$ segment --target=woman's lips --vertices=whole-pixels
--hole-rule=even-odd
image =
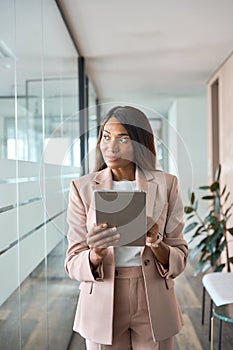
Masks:
[[[106,157],[109,162],[114,162],[118,160],[120,158],[116,157],[108,156]]]

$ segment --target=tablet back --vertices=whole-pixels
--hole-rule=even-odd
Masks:
[[[96,224],[107,223],[111,227],[116,226],[121,236],[119,240],[114,246],[145,246],[146,220],[146,191],[132,191],[98,190],[94,191],[94,196],[96,219]]]

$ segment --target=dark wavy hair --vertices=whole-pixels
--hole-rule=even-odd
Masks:
[[[123,126],[127,131],[131,140],[133,140],[134,156],[134,163],[139,167],[143,169],[155,170],[156,164],[156,153],[153,132],[150,124],[148,119],[144,113],[138,109],[134,107],[128,106],[116,106],[109,110],[103,119],[100,126],[97,142],[96,149],[96,161],[94,171],[98,171],[108,167],[104,161],[100,148],[100,143],[105,125],[111,117],[115,117]]]

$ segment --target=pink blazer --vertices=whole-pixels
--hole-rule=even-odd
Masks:
[[[93,342],[103,344],[111,344],[113,333],[114,277],[115,272],[114,253],[114,248],[108,247],[109,253],[104,259],[97,276],[93,276],[89,262],[89,249],[86,242],[86,233],[95,223],[93,204],[93,189],[109,189],[113,187],[111,170],[107,168],[101,171],[83,176],[71,183],[67,220],[69,225],[68,236],[69,244],[65,264],[66,270],[71,278],[80,281],[80,293],[74,323],[74,330]],[[168,244],[170,249],[169,262],[169,268],[166,272],[155,258],[149,246],[144,246],[141,250],[141,259],[151,325],[154,339],[160,341],[168,338],[179,332],[183,323],[179,307],[174,290],[174,279],[184,270],[188,253],[187,244],[183,237],[183,207],[176,177],[161,171],[140,170],[136,168],[136,188],[147,191],[147,201],[146,206],[147,216],[157,222],[160,228],[160,232],[164,232],[164,242]]]

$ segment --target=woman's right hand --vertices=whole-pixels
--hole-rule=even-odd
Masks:
[[[92,229],[92,230],[87,233],[87,243],[90,248],[90,262],[93,268],[97,268],[100,263],[101,263],[103,259],[107,254],[107,248],[111,246],[120,239],[120,235],[117,231],[116,227],[110,228],[109,228],[107,224],[102,224],[100,225],[94,225]]]

